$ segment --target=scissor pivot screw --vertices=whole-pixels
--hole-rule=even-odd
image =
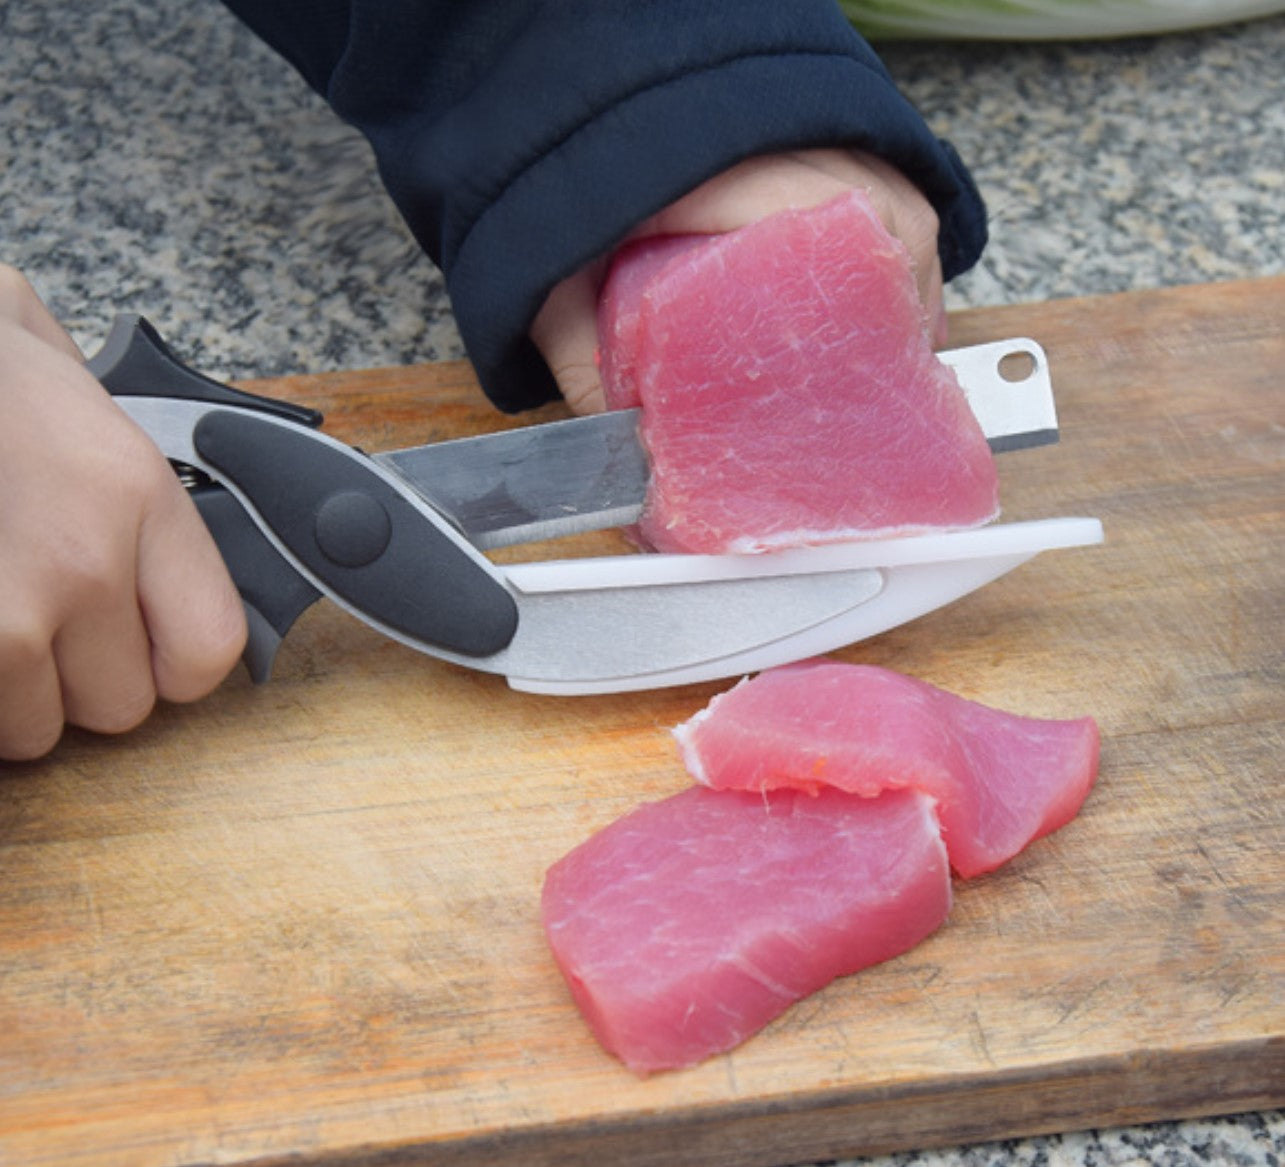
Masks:
[[[318,546],[327,559],[336,565],[353,568],[364,567],[379,558],[388,546],[392,531],[391,521],[383,504],[367,493],[346,489],[330,495],[318,507],[314,527],[314,533]]]

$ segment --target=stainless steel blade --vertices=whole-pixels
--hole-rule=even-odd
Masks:
[[[615,412],[376,454],[375,459],[398,475],[441,512],[449,516],[477,547],[490,548],[627,524],[637,519],[645,497],[649,468],[638,435],[638,410]],[[1047,444],[1058,439],[1057,419],[1046,355],[1037,343],[1024,337],[941,352],[938,357],[955,371],[969,403],[996,453]]]
[[[938,358],[954,370],[971,408],[987,438],[993,452],[1000,453],[1055,443],[1058,439],[1058,425],[1047,356],[1039,344],[1028,338],[1014,338],[941,352]]]
[[[376,454],[375,459],[399,475],[482,548],[537,541],[576,532],[626,525],[638,518],[647,486],[648,462],[638,437],[639,410],[629,409]]]

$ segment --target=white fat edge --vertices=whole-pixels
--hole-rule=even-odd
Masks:
[[[899,789],[908,791],[915,797],[919,811],[924,816],[925,824],[931,828],[934,833],[939,857],[946,873],[947,903],[947,915],[953,907],[955,875],[946,841],[946,830],[938,810],[940,801],[934,796],[914,786],[906,786],[897,788],[890,787],[885,789]]]
[[[767,537],[742,536],[734,540],[723,549],[722,553],[736,555],[755,555],[775,552],[800,547],[822,546],[838,543],[855,543],[929,534],[944,534],[978,529],[993,523],[1001,516],[1001,510],[997,507],[991,515],[973,524],[946,526],[931,524],[907,524],[878,528],[798,529]]]
[[[712,789],[708,774],[700,759],[694,740],[698,728],[713,712],[721,700],[736,688],[747,683],[751,679],[749,675],[744,675],[735,685],[712,698],[707,705],[685,721],[671,728],[670,732],[678,746],[683,763],[690,776],[698,783]]]

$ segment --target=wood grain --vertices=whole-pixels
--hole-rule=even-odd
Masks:
[[[738,1050],[689,1071],[639,1081],[601,1052],[576,1013],[543,944],[536,911],[543,870],[599,825],[687,783],[667,734],[722,686],[598,698],[536,698],[389,643],[326,604],[309,612],[285,644],[274,683],[256,689],[239,673],[201,704],[160,709],[140,731],[115,740],[70,732],[49,760],[0,772],[0,1164],[693,1164],[747,1167],[1029,1133],[1245,1110],[1285,1103],[1285,872],[1282,859],[1285,280],[1275,279],[960,313],[953,321],[956,343],[1031,334],[1049,350],[1062,421],[1062,444],[1001,459],[1006,518],[1096,514],[1108,531],[1104,547],[1048,554],[958,604],[840,654],[904,671],[982,701],[1037,716],[1095,715],[1105,735],[1101,779],[1079,819],[996,874],[960,885],[949,924],[909,955],[817,993]],[[325,409],[330,431],[371,450],[520,423],[489,412],[464,365],[435,365],[256,384]],[[588,550],[619,550],[619,536],[600,535]]]

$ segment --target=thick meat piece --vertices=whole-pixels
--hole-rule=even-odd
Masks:
[[[829,789],[810,795],[788,790],[765,794],[718,793],[694,786],[670,799],[644,805],[587,840],[549,869],[542,894],[542,916],[549,943],[577,1004],[602,1045],[638,1073],[682,1067],[739,1044],[798,1000],[834,979],[906,951],[937,928],[947,916],[950,900],[949,868],[930,798],[906,790],[870,800]]]
[[[719,790],[840,789],[869,797],[897,788],[913,788],[935,799],[952,865],[965,878],[996,868],[1037,838],[1059,828],[1076,815],[1096,777],[1100,738],[1094,720],[1043,720],[1027,718],[977,704],[913,678],[882,669],[830,661],[812,661],[770,670],[727,691],[674,731],[689,771],[699,782]]]
[[[726,235],[641,241],[621,250],[600,299],[600,360],[609,406],[642,405],[641,434],[651,459],[652,479],[639,531],[658,551],[753,552],[794,545],[976,526],[999,513],[994,459],[952,371],[936,358],[925,333],[908,251],[884,229],[864,192],[853,192],[814,209],[782,212]]]

